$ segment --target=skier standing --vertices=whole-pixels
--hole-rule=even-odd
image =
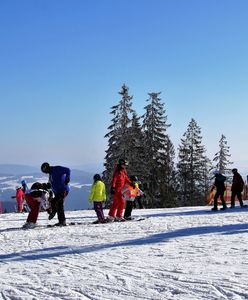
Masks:
[[[218,209],[218,198],[220,197],[222,202],[223,208],[221,208],[221,210],[225,210],[227,208],[225,200],[224,201],[225,183],[226,177],[222,175],[219,171],[216,171],[214,172],[215,176],[215,180],[214,185],[212,188],[213,191],[214,187],[216,188],[216,192],[214,198],[214,206],[212,209],[212,211],[217,211]]]
[[[233,178],[231,190],[232,191],[231,198],[231,207],[229,208],[235,208],[235,197],[237,196],[238,199],[240,203],[240,206],[241,208],[244,207],[242,198],[242,194],[241,194],[243,190],[244,184],[244,182],[241,176],[236,168],[234,168],[233,170],[232,168]]]
[[[98,221],[92,222],[96,224],[99,223],[105,223],[104,215],[103,210],[103,202],[107,201],[106,200],[106,191],[104,182],[103,182],[101,177],[99,174],[95,174],[93,178],[94,182],[92,185],[91,190],[91,192],[89,198],[89,203],[94,203],[94,209],[96,213],[98,218],[97,220]]]
[[[130,220],[132,219],[131,215],[133,207],[133,203],[136,197],[138,196],[142,196],[144,193],[139,188],[138,182],[138,178],[135,176],[131,176],[130,178],[131,184],[126,184],[122,190],[123,196],[126,202],[126,206],[124,214],[124,219],[126,220]]]
[[[19,213],[23,212],[23,204],[24,200],[25,196],[24,198],[24,193],[22,189],[22,188],[17,186],[16,189],[16,195],[11,197],[14,198],[15,198],[17,202],[17,212]]]
[[[70,169],[66,167],[60,166],[51,166],[46,162],[41,165],[41,171],[44,173],[49,174],[49,182],[51,183],[52,189],[55,195],[51,202],[51,211],[49,215],[49,220],[51,220],[56,214],[57,212],[58,218],[58,222],[55,226],[66,226],[66,220],[64,210],[64,200],[67,195],[68,195],[69,191],[70,173]]]
[[[122,190],[126,183],[127,184],[131,184],[131,182],[127,175],[126,170],[127,161],[123,159],[119,159],[118,163],[114,171],[112,180],[111,185],[111,194],[113,194],[113,201],[110,208],[109,213],[107,220],[107,221],[112,222],[116,220],[117,221],[125,221],[125,220],[122,216],[125,204],[125,201],[122,194]]]

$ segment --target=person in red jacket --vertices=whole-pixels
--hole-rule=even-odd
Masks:
[[[242,198],[242,194],[241,194],[243,190],[244,184],[244,182],[241,176],[236,168],[234,168],[233,170],[232,168],[233,178],[231,190],[232,191],[231,198],[231,207],[229,208],[235,208],[235,197],[237,196],[238,199],[240,203],[240,206],[241,208],[244,207]]]
[[[23,212],[23,204],[25,197],[24,193],[21,187],[17,187],[16,190],[16,195],[11,197],[11,198],[15,198],[17,202],[17,212],[19,213]]]
[[[127,163],[124,159],[119,159],[118,163],[114,171],[111,184],[111,194],[113,194],[113,201],[111,206],[109,212],[107,220],[111,222],[112,221],[124,221],[126,220],[122,217],[125,204],[125,201],[123,197],[122,192],[123,187],[127,184],[131,184],[131,182],[127,175],[126,171],[126,167]]]

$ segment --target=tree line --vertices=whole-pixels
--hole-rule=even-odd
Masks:
[[[119,92],[120,98],[119,102],[111,108],[110,114],[112,115],[111,123],[105,136],[108,140],[108,144],[106,152],[103,176],[106,186],[110,188],[112,176],[115,166],[119,158],[125,158],[128,162],[127,171],[129,176],[133,175],[137,176],[141,183],[141,188],[146,192],[146,207],[151,208],[184,206],[205,205],[210,183],[213,176],[211,172],[214,168],[223,173],[229,172],[230,159],[229,148],[227,144],[226,138],[222,133],[219,143],[219,150],[211,161],[206,154],[206,149],[202,142],[201,129],[192,117],[178,147],[178,156],[176,161],[174,146],[167,131],[171,124],[168,124],[165,106],[160,97],[161,92],[156,92],[148,93],[147,105],[144,108],[145,113],[139,117],[133,107],[133,96],[129,96],[129,88],[124,84]]]

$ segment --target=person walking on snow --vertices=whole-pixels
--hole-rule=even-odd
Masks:
[[[227,208],[226,203],[224,199],[225,185],[226,177],[222,175],[219,171],[214,171],[215,177],[215,181],[213,186],[212,189],[216,188],[216,192],[214,198],[214,206],[212,209],[212,211],[217,211],[218,209],[218,198],[220,197],[222,202],[223,208],[221,208],[221,210],[225,210]]]
[[[242,194],[241,194],[243,190],[244,186],[244,182],[241,176],[236,168],[234,168],[233,170],[232,168],[233,178],[231,189],[232,192],[231,197],[231,207],[229,208],[235,208],[235,197],[237,196],[238,199],[240,203],[240,207],[242,208],[244,207],[242,198]]]
[[[125,220],[122,216],[125,204],[125,201],[122,194],[122,190],[126,183],[127,184],[131,184],[131,182],[127,175],[126,170],[127,161],[123,159],[119,159],[118,163],[114,171],[111,184],[111,193],[113,196],[113,201],[110,208],[108,216],[107,221],[111,222],[116,220],[117,221],[123,221]]]
[[[91,187],[91,192],[89,198],[89,203],[94,203],[94,209],[96,213],[98,219],[94,222],[92,223],[96,224],[101,223],[105,223],[105,220],[103,210],[103,202],[107,201],[106,200],[106,191],[104,182],[103,182],[101,177],[99,174],[95,174],[93,178],[94,182]]]
[[[24,224],[22,228],[27,229],[31,229],[37,226],[36,222],[37,223],[38,216],[41,208],[45,210],[49,209],[51,201],[54,195],[51,189],[51,184],[49,183],[43,183],[35,182],[27,192],[25,196],[26,201],[30,209],[30,211],[28,215],[26,223]]]
[[[69,168],[61,166],[51,166],[46,162],[41,165],[41,171],[46,174],[49,174],[49,182],[50,182],[55,196],[51,201],[51,210],[49,216],[49,220],[51,220],[56,214],[57,213],[58,218],[58,222],[55,226],[66,226],[66,220],[64,210],[64,200],[67,195],[68,195],[69,191],[70,174],[71,172]]]

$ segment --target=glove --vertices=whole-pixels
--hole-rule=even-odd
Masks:
[[[112,195],[115,194],[115,188],[113,187],[111,187],[111,193]]]
[[[70,181],[70,179],[68,178],[65,179],[65,184],[67,185]]]

